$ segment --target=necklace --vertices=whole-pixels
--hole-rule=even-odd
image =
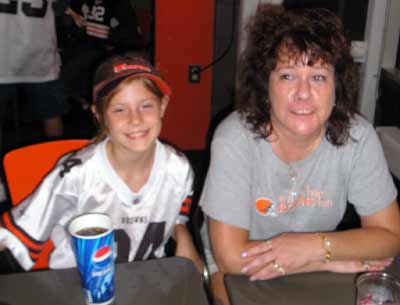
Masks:
[[[298,193],[297,190],[297,179],[298,175],[296,170],[294,166],[291,164],[289,164],[289,169],[288,173],[289,173],[290,184],[290,188],[288,198],[288,203],[291,204],[295,203],[297,198]]]

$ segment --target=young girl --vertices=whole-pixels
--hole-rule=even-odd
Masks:
[[[76,266],[75,260],[66,226],[72,218],[82,213],[95,212],[108,214],[113,220],[117,245],[117,261],[129,261],[163,257],[165,253],[165,245],[171,236],[176,240],[176,255],[186,257],[193,260],[200,270],[201,264],[186,226],[191,201],[193,173],[188,160],[171,146],[161,143],[158,138],[171,91],[169,87],[152,65],[144,59],[131,55],[113,56],[98,68],[95,77],[93,95],[93,112],[99,124],[100,132],[94,143],[76,152],[63,157],[35,191],[19,205],[1,216],[0,244],[8,248],[24,269],[29,270],[34,265],[37,254],[48,239],[52,240],[55,247],[49,259],[49,268],[64,268]]]

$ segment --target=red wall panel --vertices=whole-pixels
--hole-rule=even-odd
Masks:
[[[188,71],[189,65],[194,64],[204,66],[210,63],[213,57],[214,21],[214,0],[185,1],[179,0],[156,0],[155,13],[155,62],[170,85],[173,91],[166,115],[163,122],[163,129],[161,137],[183,149],[204,149],[206,144],[206,136],[209,125],[211,110],[211,94],[212,78],[211,69],[201,72],[201,83],[189,83],[188,78]]]

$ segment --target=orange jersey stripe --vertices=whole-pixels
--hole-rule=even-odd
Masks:
[[[185,215],[189,214],[190,208],[188,207],[182,206],[180,210],[181,215],[182,214],[186,214]]]
[[[31,251],[29,251],[29,254],[32,260],[35,261],[39,258],[40,254],[41,253],[35,253]]]
[[[13,234],[23,243],[30,249],[33,251],[40,251],[43,249],[44,243],[42,242],[35,242],[28,236],[19,230],[13,223],[10,215],[8,211],[2,215],[2,217],[3,223],[6,229],[10,231]]]
[[[186,197],[183,202],[181,207],[180,212],[181,214],[185,214],[188,215],[190,211],[190,207],[192,202],[192,197],[190,196],[188,197]]]

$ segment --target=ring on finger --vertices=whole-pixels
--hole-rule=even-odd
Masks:
[[[278,264],[279,263],[274,262],[273,267],[275,270],[283,275],[286,273],[284,268]]]
[[[272,240],[266,240],[265,242],[268,246],[272,247]]]
[[[286,273],[284,268],[281,266],[280,265],[277,269],[277,271],[283,275],[285,275],[285,273]]]
[[[365,260],[363,263],[363,267],[364,271],[368,271],[370,267],[370,266]]]

